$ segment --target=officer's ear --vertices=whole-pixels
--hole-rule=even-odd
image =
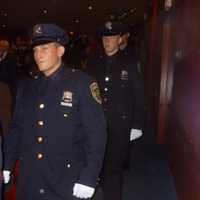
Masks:
[[[65,51],[65,47],[61,45],[58,45],[57,49],[58,53],[58,56],[61,57],[64,55]]]
[[[122,37],[120,35],[118,39],[118,44],[120,45],[122,42]]]
[[[126,37],[129,38],[130,37],[130,33],[128,33],[130,32],[126,33]]]

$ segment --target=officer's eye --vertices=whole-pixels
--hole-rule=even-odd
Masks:
[[[48,48],[49,46],[49,44],[43,44],[42,43],[41,48]]]
[[[48,49],[48,46],[43,46],[42,49],[44,50]]]

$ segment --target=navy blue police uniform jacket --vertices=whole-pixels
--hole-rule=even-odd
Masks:
[[[124,130],[137,129],[143,130],[145,98],[144,97],[144,87],[143,82],[138,72],[136,65],[136,59],[132,56],[124,56],[122,52],[118,51],[117,53],[112,56],[101,55],[88,60],[88,67],[86,71],[89,75],[93,76],[97,81],[99,85],[103,103],[104,110],[108,121],[108,126],[113,130],[119,132]]]
[[[27,80],[20,84],[18,91],[16,107],[11,125],[10,132],[6,136],[4,148],[5,158],[4,169],[9,170],[13,170],[16,160],[19,160],[19,175],[17,183],[17,200],[66,200],[77,199],[72,196],[73,192],[73,184],[78,183],[83,184],[91,187],[95,187],[102,164],[104,155],[106,140],[106,125],[103,111],[98,93],[98,91],[95,91],[91,88],[96,84],[93,79],[81,72],[70,69],[62,65],[54,74],[47,78],[43,76],[38,77],[33,80]]]
[[[107,141],[105,158],[103,170],[102,176],[104,176],[103,174],[110,174],[114,171],[121,172],[121,170],[127,166],[129,156],[130,148],[130,133],[131,129],[136,129],[143,130],[144,114],[144,93],[143,82],[140,77],[136,66],[136,61],[133,56],[129,57],[122,54],[120,50],[117,53],[111,56],[102,55],[88,61],[88,67],[87,72],[94,77],[97,81],[99,85],[102,98],[105,115],[107,119],[108,137]]]

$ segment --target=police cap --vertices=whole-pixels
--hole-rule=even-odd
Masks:
[[[126,33],[126,29],[127,29],[125,25],[122,22],[118,21],[107,21],[107,22],[103,24],[104,25],[100,27],[98,31],[101,36],[109,36],[120,35]]]
[[[31,41],[32,47],[42,44],[48,43],[51,42],[56,42],[64,46],[69,42],[69,37],[66,31],[60,27],[55,24],[51,23],[45,23],[41,24],[37,24],[34,26],[33,27],[31,35]]]
[[[131,30],[130,26],[129,25],[124,23],[125,24],[122,24],[121,30],[121,34],[125,34],[130,32]]]

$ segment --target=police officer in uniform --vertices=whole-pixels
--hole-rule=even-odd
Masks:
[[[141,63],[139,59],[139,53],[137,49],[136,44],[130,43],[130,40],[129,42],[131,35],[130,33],[131,29],[130,31],[130,26],[129,26],[126,24],[122,24],[121,33],[121,40],[120,45],[119,47],[123,55],[128,59],[132,59],[133,56],[135,59],[136,62],[137,60],[137,65],[134,66],[137,68],[137,69],[140,76],[142,76],[143,70],[141,68]]]
[[[99,85],[101,94],[103,99],[103,105],[108,124],[108,137],[104,165],[102,172],[102,177],[103,199],[106,200],[121,200],[124,166],[126,165],[128,156],[130,140],[134,140],[142,135],[142,131],[144,114],[144,97],[143,86],[135,66],[136,64],[134,57],[128,58],[122,54],[123,53],[118,49],[121,41],[121,35],[122,27],[120,22],[110,21],[104,24],[100,30],[105,54],[89,59],[87,72],[91,75],[95,77]]]
[[[130,45],[129,42],[130,33],[129,26],[124,24],[122,25],[121,38],[121,42],[119,47],[121,51],[123,51],[124,54],[128,56],[132,55],[131,54],[133,55],[135,51],[134,50],[133,46]]]
[[[93,79],[81,72],[66,67],[62,59],[68,39],[66,32],[60,27],[54,24],[38,24],[33,27],[32,42],[34,57],[41,74],[33,79],[26,79],[20,84],[17,96],[16,107],[11,125],[10,131],[6,138],[4,152],[5,161],[3,174],[5,183],[8,183],[10,179],[10,173],[14,168],[16,160],[19,160],[19,175],[17,185],[17,200],[73,200],[81,198],[87,199],[93,196],[102,164],[104,154],[106,139],[106,126],[97,83]]]

